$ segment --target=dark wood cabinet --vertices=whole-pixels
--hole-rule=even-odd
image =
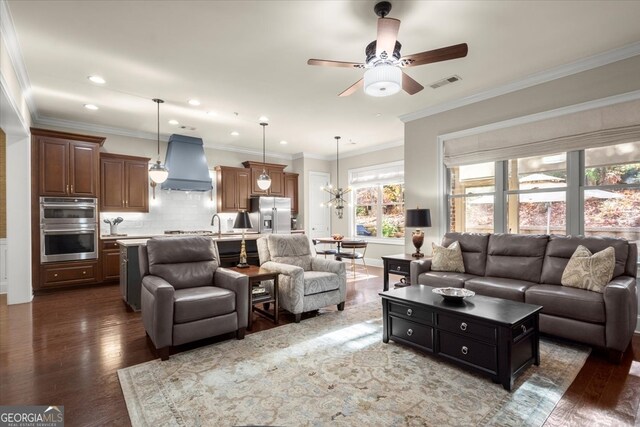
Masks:
[[[216,175],[217,212],[236,212],[249,209],[249,203],[251,171],[245,168],[238,168],[222,166],[215,167]]]
[[[66,196],[97,197],[99,186],[99,148],[106,138],[31,128],[32,138],[35,150],[38,154],[37,171],[38,192],[39,196]]]
[[[100,248],[100,259],[102,270],[101,278],[103,282],[119,280],[120,274],[120,249],[115,240],[102,240]]]
[[[285,172],[284,175],[284,197],[291,198],[292,214],[298,214],[298,174]]]
[[[251,170],[251,183],[250,187],[251,191],[251,195],[266,195],[278,197],[285,197],[285,175],[284,171],[285,165],[248,161],[242,163],[244,167]],[[271,179],[271,185],[269,189],[265,190],[260,189],[257,184],[257,180],[264,169]]]
[[[90,261],[76,261],[43,264],[41,267],[41,282],[40,289],[63,287],[96,283],[98,279],[98,263],[95,259]]]
[[[100,207],[102,212],[149,212],[148,197],[148,190],[149,186],[148,169],[149,158],[128,156],[106,153],[101,153],[100,158],[100,174],[101,188]]]

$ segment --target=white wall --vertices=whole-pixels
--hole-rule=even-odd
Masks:
[[[7,273],[6,269],[7,265],[7,243],[5,237],[0,240],[0,294],[7,293],[8,287]]]
[[[9,304],[28,303],[32,298],[31,275],[30,190],[30,149],[29,128],[31,124],[31,118],[25,97],[8,51],[5,36],[6,26],[3,22],[0,37],[0,126],[6,135],[6,154],[7,192],[6,196],[7,212],[7,300]],[[0,7],[7,7],[4,3]]]

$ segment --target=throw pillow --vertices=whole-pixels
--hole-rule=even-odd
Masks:
[[[592,254],[586,247],[579,245],[571,257],[562,275],[561,282],[562,286],[574,287],[588,290],[603,293],[605,287],[612,279],[615,266],[615,251],[613,247],[609,247],[599,252]]]
[[[444,247],[432,242],[432,247],[433,251],[431,269],[433,271],[456,272],[464,273],[465,269],[463,259],[462,252],[458,241],[455,241],[448,246],[450,247]]]

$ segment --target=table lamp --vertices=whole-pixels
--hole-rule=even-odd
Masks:
[[[239,264],[237,264],[237,268],[248,268],[246,249],[245,240],[245,230],[253,228],[252,226],[248,212],[244,211],[240,211],[237,215],[233,227],[235,229],[242,229],[242,237],[240,255]]]
[[[405,227],[418,227],[418,229],[414,230],[412,234],[412,241],[417,251],[411,255],[416,258],[421,258],[425,255],[419,251],[424,241],[424,232],[419,227],[431,227],[430,209],[423,209],[417,208],[415,209],[408,209],[406,212],[406,218]]]

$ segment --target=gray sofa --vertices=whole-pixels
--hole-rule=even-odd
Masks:
[[[437,272],[431,270],[431,259],[412,261],[410,268],[411,283],[439,287],[463,287],[479,294],[544,306],[540,316],[540,332],[577,341],[607,350],[611,361],[619,361],[628,346],[635,329],[637,318],[636,278],[637,274],[637,246],[625,240],[616,238],[534,235],[459,233],[446,233],[442,243],[445,247],[457,240],[461,247],[466,273]],[[611,246],[615,249],[615,267],[612,281],[606,286],[604,294],[561,285],[561,278],[568,261],[578,245],[583,245],[594,253]]]

